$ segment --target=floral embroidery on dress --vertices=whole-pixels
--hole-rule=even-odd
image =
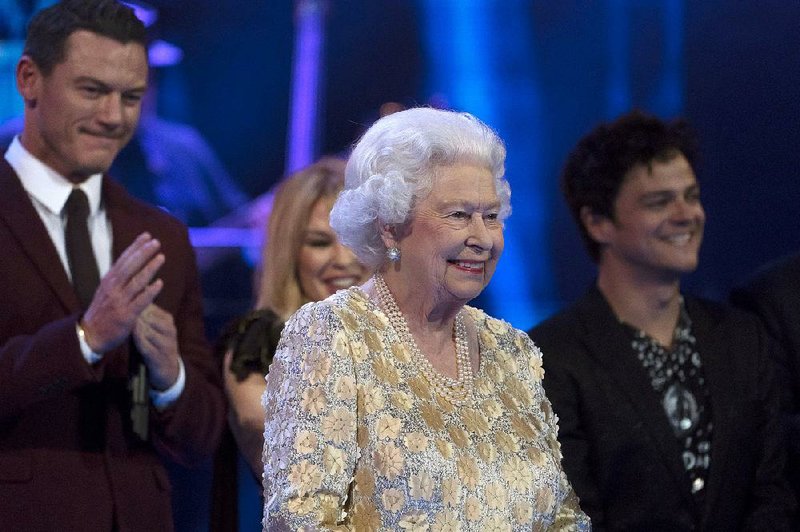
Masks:
[[[556,419],[542,389],[541,354],[524,334],[472,307],[463,309],[478,331],[481,361],[468,404],[459,408],[440,395],[421,371],[385,315],[359,288],[342,291],[324,301],[305,305],[287,322],[269,376],[263,400],[266,412],[264,457],[265,529],[316,530],[402,530],[451,531],[556,529],[561,530],[589,530],[589,519],[582,513],[560,465],[560,452],[556,439]]]

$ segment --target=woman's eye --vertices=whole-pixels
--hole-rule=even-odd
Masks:
[[[331,246],[332,242],[332,241],[328,240],[324,240],[320,239],[321,240],[309,240],[305,242],[306,246],[319,248]]]
[[[450,217],[456,219],[464,219],[468,217],[467,213],[463,211],[455,211],[450,214]]]

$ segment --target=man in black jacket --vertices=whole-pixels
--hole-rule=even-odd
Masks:
[[[778,374],[783,394],[783,419],[788,445],[788,476],[796,497],[800,492],[800,252],[790,256],[779,259],[762,268],[749,282],[733,291],[731,298],[733,303],[757,314],[768,331],[779,343],[781,349],[775,350],[777,366],[781,369]]]
[[[565,470],[596,530],[789,530],[795,501],[783,477],[784,451],[778,428],[778,405],[768,353],[771,344],[753,317],[720,305],[681,294],[680,277],[696,269],[705,220],[697,179],[693,170],[694,142],[684,122],[666,123],[636,111],[595,129],[581,140],[570,155],[562,176],[565,196],[598,269],[597,282],[579,302],[529,332],[544,353],[545,389],[558,415]]]

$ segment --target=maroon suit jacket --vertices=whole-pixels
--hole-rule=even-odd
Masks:
[[[220,384],[203,331],[200,287],[194,255],[184,226],[169,215],[130,196],[119,184],[104,176],[102,194],[113,231],[113,255],[115,259],[144,230],[159,238],[166,260],[158,275],[165,284],[155,303],[173,315],[177,327],[179,348],[186,370],[186,387],[177,401],[162,412],[150,409],[150,441],[142,442],[130,431],[128,369],[132,342],[125,343],[91,367],[82,356],[74,326],[80,314],[79,303],[49,235],[12,168],[0,156],[0,529],[18,531],[37,530],[111,530],[114,522],[120,531],[160,531],[172,529],[170,486],[159,455],[187,464],[211,454],[216,445],[224,423],[224,403]]]

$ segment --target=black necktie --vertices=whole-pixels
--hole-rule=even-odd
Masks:
[[[99,282],[99,273],[93,250],[88,228],[87,221],[90,210],[87,196],[82,190],[75,188],[70,195],[64,208],[67,216],[65,235],[65,241],[68,261],[72,277],[72,282],[82,309],[88,308]]]

